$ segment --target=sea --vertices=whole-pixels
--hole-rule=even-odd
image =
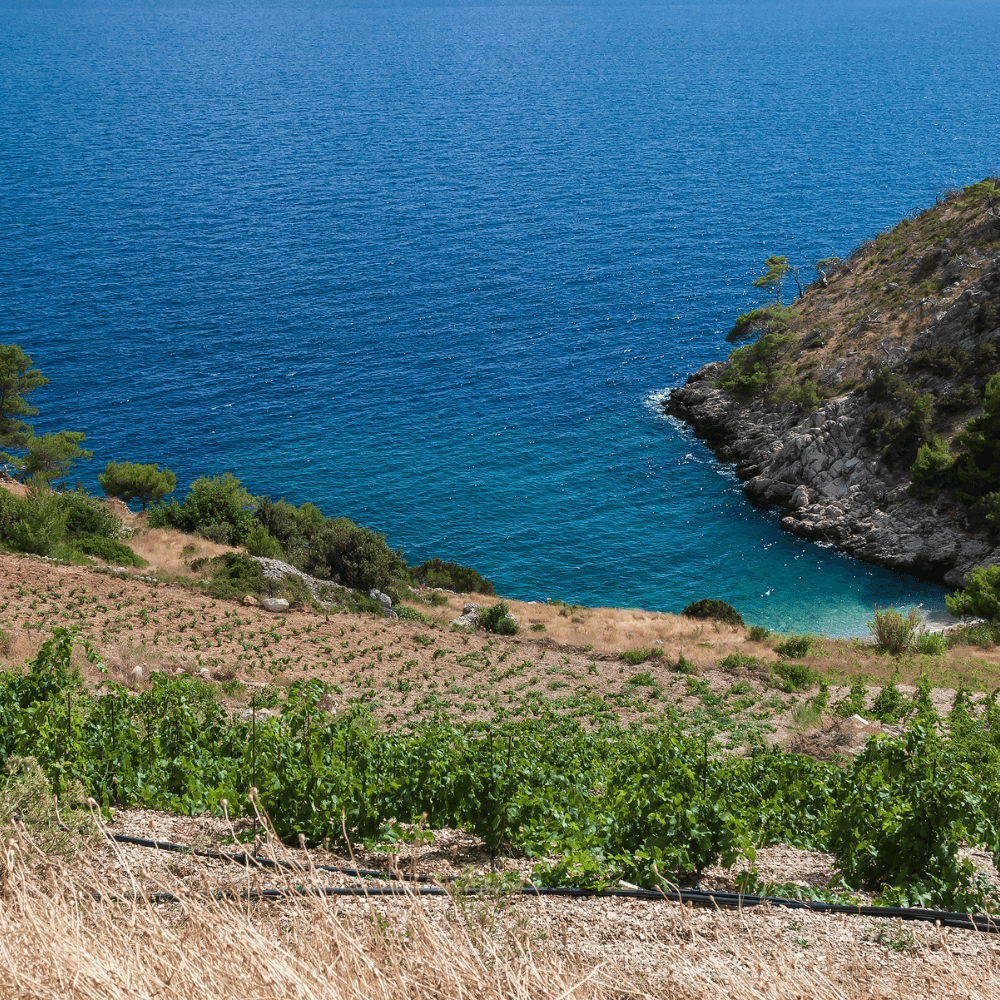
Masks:
[[[1000,160],[1000,69],[995,0],[746,0],[742,2],[280,2],[276,0],[0,0],[0,339],[26,350],[51,383],[34,393],[36,431],[82,430],[95,457],[72,474],[93,489],[106,460],[156,462],[175,470],[182,491],[197,476],[231,471],[254,493],[308,502],[376,529],[413,564],[433,556],[473,566],[511,598],[674,611],[703,596],[730,601],[748,622],[782,630],[864,637],[873,606],[917,607],[934,622],[944,614],[942,586],[872,567],[780,531],[778,514],[751,508],[730,465],[720,464],[686,427],[662,415],[663,398],[704,362],[726,357],[725,335],[737,313],[762,302],[751,283],[769,254],[786,254],[807,281],[817,258],[843,254],[946,192],[997,171]]]

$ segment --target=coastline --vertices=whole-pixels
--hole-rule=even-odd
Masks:
[[[690,425],[720,461],[734,462],[746,496],[757,507],[778,508],[782,513],[781,528],[801,538],[827,543],[859,560],[957,588],[974,567],[1000,563],[1000,544],[970,521],[968,509],[940,490],[927,499],[910,495],[911,471],[888,462],[868,432],[865,417],[877,408],[864,384],[822,401],[812,411],[789,401],[775,408],[761,398],[742,401],[713,383],[726,371],[728,362],[710,362],[692,374],[684,385],[672,390],[663,405],[664,411]],[[926,326],[909,336],[888,334],[881,337],[879,360],[864,373],[866,384],[879,372],[912,374],[914,357],[920,352],[959,348],[970,351],[990,342],[1000,331],[982,329],[980,304],[1000,294],[1000,255],[977,267],[979,275],[964,286]],[[851,351],[825,369],[829,385],[836,386],[847,366],[858,367]],[[848,330],[835,347],[844,349],[856,333]],[[933,378],[915,383],[942,391]]]

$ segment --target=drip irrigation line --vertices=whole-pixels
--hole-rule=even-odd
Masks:
[[[244,867],[256,867],[294,871],[304,871],[308,866],[242,853],[238,854],[193,848],[164,841],[158,841],[124,835],[106,833],[107,837],[115,842],[159,850],[189,854],[238,864]],[[384,880],[412,882],[415,880],[401,872],[390,872],[313,864],[311,869],[363,877],[376,878]],[[417,875],[415,881],[421,883],[433,883],[456,880],[454,876],[440,877],[425,875]]]
[[[518,890],[520,895],[530,897],[563,897],[583,899],[621,898],[651,901],[667,901],[707,908],[736,909],[766,905],[826,914],[838,914],[937,923],[942,926],[988,933],[1000,933],[1000,919],[984,915],[916,908],[902,908],[841,904],[763,895],[698,890],[590,889],[571,887],[522,887]],[[282,889],[227,891],[210,894],[217,898],[259,900],[290,898],[299,896],[395,898],[449,895],[448,891],[440,886],[415,885],[401,873],[315,865],[313,869],[403,882],[408,884],[386,887],[297,887]],[[109,838],[117,842],[231,861],[244,865],[257,865],[303,872],[304,866],[249,855],[197,850],[168,842],[108,834]],[[179,902],[184,898],[210,895],[203,893],[172,894],[168,893],[133,894],[125,897],[106,897],[96,892],[91,898],[115,901],[123,899],[146,899],[153,902]],[[497,892],[489,887],[469,887],[461,891],[470,896]],[[425,875],[416,877],[418,882],[455,881],[454,877],[439,879]]]

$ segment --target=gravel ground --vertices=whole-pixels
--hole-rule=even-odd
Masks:
[[[672,981],[679,968],[689,975],[744,976],[757,970],[814,970],[834,982],[867,983],[873,996],[905,987],[914,995],[941,995],[951,969],[981,969],[994,975],[1000,968],[1000,937],[944,928],[930,924],[764,907],[733,911],[695,908],[665,901],[642,901],[623,898],[532,898],[503,892],[469,897],[459,890],[446,898],[422,898],[418,904],[430,921],[462,920],[478,935],[576,965],[614,967],[651,985]],[[179,892],[213,889],[282,888],[290,885],[387,887],[398,882],[309,869],[314,865],[351,866],[424,874],[467,876],[472,884],[490,871],[490,858],[481,841],[461,831],[440,830],[411,857],[407,846],[400,857],[380,850],[354,852],[354,857],[322,851],[297,851],[278,846],[274,855],[302,866],[292,874],[250,869],[213,860],[103,842],[79,859],[81,879],[86,882],[88,868],[107,885]],[[224,841],[253,827],[246,819],[230,824],[212,817],[184,817],[146,810],[118,811],[109,831],[206,849],[242,850]],[[822,884],[832,875],[832,856],[771,846],[757,853],[761,875],[812,885]],[[375,913],[389,928],[408,918],[405,901],[339,897],[328,902],[345,921],[371,921]],[[720,889],[732,885],[732,872],[706,872],[705,886]],[[499,870],[526,876],[528,863],[501,858]]]

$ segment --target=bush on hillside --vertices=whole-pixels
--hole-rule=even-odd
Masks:
[[[394,579],[405,574],[406,565],[400,552],[392,550],[387,544],[383,535],[362,527],[344,517],[326,520],[310,541],[309,546],[301,561],[301,568],[310,575],[339,582],[345,586],[366,592],[376,589],[392,594]]]
[[[510,616],[508,605],[502,600],[487,608],[480,610],[476,620],[478,627],[488,632],[503,635],[514,635],[518,633],[519,627],[516,621]]]
[[[119,540],[99,535],[82,535],[73,538],[71,544],[72,548],[87,555],[98,557],[110,564],[118,566],[130,566],[142,568],[148,565],[147,561],[138,556],[129,546]]]
[[[729,673],[737,673],[741,671],[758,669],[760,666],[760,662],[757,658],[744,653],[732,653],[719,661],[719,668]]]
[[[309,503],[304,503],[297,507],[282,500],[273,501],[266,497],[261,497],[254,515],[255,519],[278,543],[284,553],[283,557],[300,568],[300,562],[308,550],[312,540],[322,528],[327,519],[317,507]]]
[[[88,494],[81,489],[62,493],[53,494],[58,508],[66,514],[66,533],[71,536],[99,536],[110,539],[120,537],[123,521],[97,498]]]
[[[32,493],[23,499],[20,508],[21,518],[12,528],[7,542],[17,551],[44,556],[52,555],[56,547],[62,543],[67,534],[68,512],[62,508],[57,495],[43,489]]]
[[[208,588],[211,594],[216,598],[240,601],[248,594],[258,596],[269,594],[268,583],[265,579],[261,565],[241,553],[225,553],[208,561],[213,573]]]
[[[485,579],[475,569],[452,562],[445,562],[438,558],[432,558],[411,569],[411,574],[415,580],[427,586],[450,590],[460,593],[478,593],[494,597],[495,591],[491,582]]]
[[[797,659],[806,655],[811,647],[816,641],[813,636],[805,635],[788,635],[785,640],[774,647],[775,651],[779,656]]]
[[[693,618],[717,620],[736,626],[744,627],[743,620],[737,611],[730,604],[718,599],[702,599],[691,603],[681,610],[681,614],[687,617]]]
[[[882,610],[876,606],[873,611],[873,620],[867,622],[867,627],[872,635],[875,646],[881,651],[887,652],[894,656],[899,656],[912,649],[922,622],[916,610],[911,608],[906,617],[892,607]]]
[[[271,535],[267,529],[261,523],[255,523],[248,533],[244,546],[248,554],[252,556],[285,560],[285,554],[279,541]]]
[[[182,503],[159,504],[149,509],[148,522],[151,527],[172,527],[190,533],[197,533],[218,543],[237,545],[243,544],[253,524],[253,515],[258,500],[247,492],[238,479],[228,472],[220,476],[204,477],[195,480]]]
[[[788,359],[790,353],[798,342],[794,334],[766,333],[757,342],[733,350],[730,354],[725,369],[714,385],[738,398],[747,400],[762,396],[768,396],[776,389],[790,382],[795,377],[795,369]]]
[[[813,685],[818,679],[818,675],[805,665],[796,663],[790,663],[779,661],[773,665],[772,669],[783,681],[783,692],[788,693],[806,689]]]

